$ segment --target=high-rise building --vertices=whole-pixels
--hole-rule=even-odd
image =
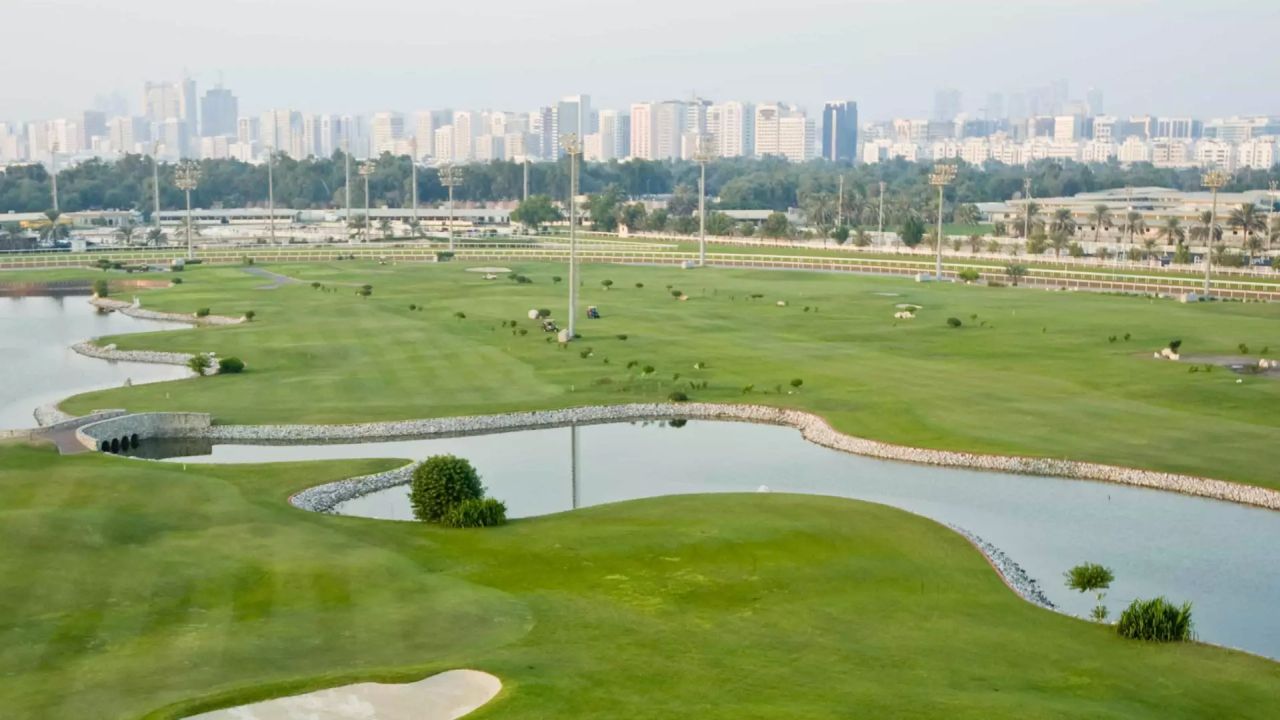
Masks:
[[[400,113],[392,112],[379,112],[374,115],[371,122],[371,148],[374,155],[379,156],[385,153],[395,153],[397,142],[404,137],[404,117]]]
[[[989,121],[997,121],[1006,119],[1004,94],[998,93],[990,93],[987,98],[986,104],[983,110],[983,118]]]
[[[454,160],[455,142],[454,129],[451,124],[436,128],[434,132],[433,154],[437,163],[452,163]]]
[[[560,139],[571,133],[577,134],[580,139],[596,130],[592,125],[593,114],[589,95],[576,95],[562,98],[556,106],[554,139],[556,140],[553,157],[557,158],[561,156]]]
[[[529,114],[528,131],[533,138],[533,141],[528,148],[531,155],[544,160],[554,159],[558,142],[554,136],[556,111],[550,107],[540,107]]]
[[[794,113],[781,119],[779,123],[779,140],[778,149],[781,156],[792,162],[806,162],[814,158],[815,139],[815,125],[813,121],[801,113]]]
[[[81,148],[85,150],[91,150],[95,139],[107,136],[106,115],[100,111],[89,110],[81,113],[79,117],[78,129],[79,133],[78,141]]]
[[[260,117],[245,117],[237,118],[237,130],[236,132],[237,142],[246,145],[256,145],[260,139]]]
[[[653,113],[653,160],[672,160],[681,157],[682,138],[687,130],[686,104],[680,101],[671,100],[657,103]]]
[[[114,117],[108,123],[108,142],[112,150],[117,153],[132,153],[142,151],[150,154],[150,148],[145,146],[151,140],[150,125],[145,118],[135,117]]]
[[[633,103],[630,109],[631,124],[630,133],[630,157],[638,159],[651,160],[655,159],[656,136],[655,111],[656,107],[654,103]]]
[[[952,121],[962,110],[962,97],[960,91],[952,88],[939,89],[935,94],[933,119],[939,121]]]
[[[625,116],[615,110],[600,110],[598,118],[598,131],[594,134],[599,136],[599,141],[600,146],[598,154],[599,159],[605,161],[624,157],[622,146],[622,120]]]
[[[857,103],[853,101],[832,101],[825,104],[823,115],[822,157],[833,162],[853,162],[857,159],[858,123]]]
[[[174,83],[148,81],[144,85],[144,93],[143,104],[145,118],[154,123],[160,123],[171,118],[179,118],[181,114],[181,103],[179,89]]]
[[[260,135],[261,146],[264,153],[284,153],[296,159],[303,153],[302,138],[302,118],[300,112],[285,109],[269,110],[261,116]]]
[[[753,105],[737,101],[730,101],[714,106],[708,110],[707,130],[713,137],[720,157],[748,157],[753,154],[755,141],[755,109]]]
[[[1094,116],[1105,114],[1103,91],[1099,89],[1091,87],[1087,90],[1086,97],[1086,101],[1087,111],[1089,115]]]
[[[230,90],[220,87],[216,87],[206,92],[201,104],[200,121],[201,131],[204,136],[232,136],[237,134],[238,102],[236,97]]]
[[[479,119],[473,111],[454,111],[452,124],[454,147],[452,155],[452,161],[458,163],[466,163],[472,161],[474,154],[474,140],[477,134]]]

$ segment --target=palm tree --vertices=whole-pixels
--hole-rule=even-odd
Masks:
[[[970,226],[978,224],[981,218],[981,212],[975,204],[967,203],[959,206],[955,211],[955,218],[957,223]]]
[[[159,227],[153,227],[146,233],[146,242],[150,245],[158,246],[164,244],[166,240],[166,235]]]
[[[1204,211],[1199,214],[1197,220],[1198,224],[1189,230],[1189,237],[1192,242],[1204,242],[1207,248],[1210,242],[1220,242],[1222,238],[1222,231],[1221,226],[1214,226],[1214,217],[1212,211]]]
[[[1259,208],[1254,203],[1245,203],[1232,211],[1227,224],[1234,229],[1240,230],[1244,232],[1243,245],[1252,255],[1255,244],[1253,238],[1255,233],[1267,231],[1266,221]]]
[[[824,233],[832,226],[836,208],[836,202],[830,194],[824,193],[809,193],[804,200],[804,214],[808,222]]]
[[[128,245],[132,244],[133,237],[136,229],[132,223],[125,222],[118,227],[115,233],[124,244]]]
[[[1099,241],[1100,232],[1105,224],[1109,226],[1112,215],[1110,208],[1104,204],[1097,204],[1090,216],[1090,220],[1095,224],[1094,242],[1096,245]]]
[[[1056,257],[1060,257],[1062,250],[1068,246],[1070,241],[1070,237],[1064,230],[1055,230],[1050,234],[1049,241],[1050,245],[1054,249]]]
[[[1157,237],[1165,240],[1166,244],[1177,246],[1186,240],[1186,230],[1181,225],[1180,219],[1176,217],[1170,217],[1165,220],[1164,225],[1157,231]]]
[[[46,219],[40,222],[38,229],[38,234],[41,241],[50,242],[54,242],[60,239],[65,239],[69,234],[69,230],[66,224],[60,222],[61,214],[59,211],[50,209],[44,212]]]
[[[424,234],[421,222],[418,218],[413,218],[408,221],[408,226],[410,230],[410,234],[414,237],[422,237]]]
[[[1076,228],[1076,223],[1069,208],[1060,208],[1054,211],[1049,227],[1050,233],[1060,233],[1067,237],[1074,235]]]
[[[383,237],[388,239],[392,237],[392,225],[389,218],[382,218],[379,222],[379,231],[382,233]]]
[[[1144,218],[1140,212],[1131,210],[1126,215],[1126,225],[1128,229],[1129,243],[1130,245],[1134,244],[1134,239],[1135,235],[1145,234],[1147,230]]]
[[[1023,222],[1017,224],[1017,228],[1025,235],[1030,236],[1030,228],[1034,228],[1040,221],[1040,216],[1043,208],[1037,203],[1033,201],[1029,201],[1025,206]]]

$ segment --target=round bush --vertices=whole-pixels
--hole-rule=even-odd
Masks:
[[[441,522],[452,509],[464,501],[481,499],[484,493],[479,476],[468,460],[451,455],[440,455],[429,458],[415,470],[410,489],[410,500],[416,519],[427,522]]]
[[[673,402],[687,402],[689,399],[688,395],[682,391],[675,391],[669,394],[669,400]]]
[[[206,307],[207,308],[200,308],[196,310],[195,315],[197,317],[207,317],[210,313],[210,309]]]
[[[962,326],[962,322],[959,318],[953,317],[949,317],[947,320],[947,325],[953,328],[958,328]]]
[[[243,361],[235,357],[219,358],[218,365],[220,374],[237,374],[243,372],[245,365]]]
[[[107,297],[109,293],[109,286],[106,280],[99,279],[94,281],[93,286],[93,293],[99,297]]]
[[[453,528],[467,528],[492,527],[505,524],[506,520],[506,508],[504,503],[494,498],[481,499],[473,498],[462,501],[449,510],[441,521],[443,525]]]

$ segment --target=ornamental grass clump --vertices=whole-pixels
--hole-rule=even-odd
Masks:
[[[1116,626],[1117,631],[1122,637],[1159,642],[1185,642],[1194,639],[1191,603],[1184,603],[1179,606],[1161,597],[1150,600],[1135,599],[1122,613]]]
[[[485,498],[481,499],[473,498],[461,502],[452,508],[442,519],[441,524],[453,528],[468,528],[491,527],[506,524],[506,507],[504,503],[494,498]]]

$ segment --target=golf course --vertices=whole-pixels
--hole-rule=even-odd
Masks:
[[[323,483],[397,467],[414,458],[221,466],[152,462],[97,453],[62,456],[50,445],[7,441],[0,448],[0,707],[13,718],[171,718],[358,681],[407,682],[453,668],[475,668],[501,677],[503,688],[474,718],[668,717],[1119,718],[1275,717],[1280,711],[1280,663],[1203,643],[1158,644],[1123,639],[1109,626],[1044,610],[1016,596],[971,542],[945,526],[891,507],[840,498],[773,493],[681,495],[602,505],[471,531],[304,512],[287,503],[292,494]],[[1280,356],[1280,305],[1236,302],[1177,303],[1167,299],[820,273],[602,265],[580,268],[578,339],[564,345],[528,315],[545,308],[562,329],[567,323],[567,267],[530,261],[485,274],[462,264],[357,261],[205,266],[129,277],[182,280],[168,287],[111,291],[150,310],[253,318],[249,322],[96,339],[121,350],[214,354],[244,360],[245,372],[96,391],[67,399],[62,410],[205,411],[222,424],[359,423],[646,402],[746,403],[806,410],[848,435],[919,448],[1088,461],[1280,489],[1280,379],[1231,372],[1220,358]],[[125,280],[123,273],[62,269],[0,272],[0,280]],[[1179,340],[1183,362],[1152,358]]]

